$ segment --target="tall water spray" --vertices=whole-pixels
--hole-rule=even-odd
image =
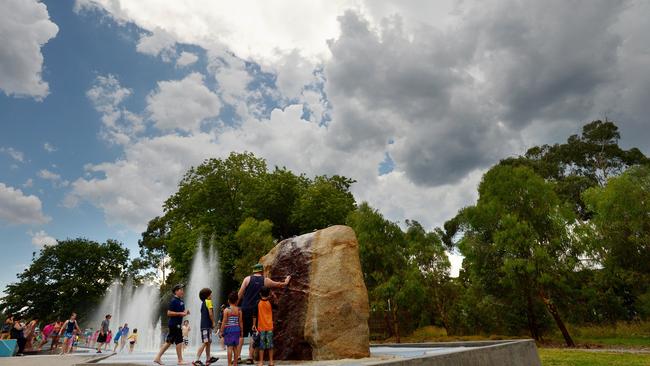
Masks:
[[[160,296],[158,286],[152,285],[144,285],[134,288],[131,279],[123,284],[117,281],[110,286],[92,321],[85,325],[97,330],[106,314],[111,314],[110,328],[114,338],[119,326],[128,322],[129,334],[138,328],[138,341],[135,348],[140,351],[150,351],[157,350],[161,343],[161,324],[159,311],[160,307]]]
[[[189,337],[190,347],[195,348],[201,343],[200,325],[200,312],[201,302],[199,298],[199,291],[203,288],[211,288],[214,307],[213,312],[216,322],[218,309],[219,279],[219,271],[218,254],[211,244],[205,251],[203,240],[199,239],[197,243],[197,248],[193,258],[192,267],[188,283],[185,289],[185,298],[184,298],[186,309],[190,310],[190,315],[184,318],[190,322],[191,332]]]

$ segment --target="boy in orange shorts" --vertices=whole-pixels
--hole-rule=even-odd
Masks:
[[[258,304],[258,309],[257,318],[253,320],[253,331],[260,331],[259,350],[259,366],[263,366],[264,362],[264,357],[265,349],[269,354],[269,365],[274,366],[273,353],[273,324],[272,307],[269,300],[270,294],[270,288],[264,286],[260,291],[261,299]]]

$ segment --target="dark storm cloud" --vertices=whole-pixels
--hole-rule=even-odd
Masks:
[[[330,43],[331,58],[325,66],[327,95],[333,106],[330,143],[348,151],[370,148],[390,150],[397,170],[403,170],[414,183],[433,186],[457,181],[474,169],[486,167],[504,157],[524,150],[521,134],[535,122],[535,127],[570,123],[578,132],[581,125],[610,112],[609,118],[618,118],[623,134],[644,133],[639,128],[647,119],[648,104],[639,101],[648,84],[648,47],[642,47],[638,33],[650,34],[650,25],[635,13],[648,5],[641,3],[614,1],[569,2],[565,1],[527,2],[481,1],[460,10],[457,24],[443,31],[423,24],[406,30],[398,16],[385,20],[376,30],[358,13],[348,12],[340,17],[341,35]],[[634,27],[621,21],[645,24]],[[534,143],[553,142],[540,139]]]

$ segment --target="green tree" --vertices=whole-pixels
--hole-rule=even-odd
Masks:
[[[299,199],[295,208],[291,214],[291,219],[300,229],[302,233],[324,228],[334,225],[345,223],[346,217],[355,207],[355,200],[351,192],[349,191],[350,187],[355,181],[345,177],[336,175],[332,177],[318,176],[305,190]]]
[[[623,288],[609,287],[615,292],[626,294],[625,302],[628,306],[628,318],[634,317],[638,312],[634,304],[648,291],[650,278],[650,166],[636,166],[617,177],[610,178],[606,186],[592,188],[586,191],[583,196],[588,208],[594,213],[592,220],[583,227],[592,259],[603,266],[603,271],[608,274],[610,286],[612,284],[611,279],[618,279]]]
[[[241,248],[241,256],[235,260],[235,279],[240,282],[251,273],[251,266],[258,263],[259,259],[274,247],[275,243],[272,234],[272,228],[273,224],[269,220],[259,221],[253,218],[247,218],[240,226],[235,235],[235,239]]]
[[[563,208],[551,184],[546,182],[529,168],[498,165],[485,174],[479,188],[479,198],[476,205],[465,209],[461,214],[464,233],[458,247],[465,256],[464,267],[470,272],[471,280],[484,287],[486,293],[498,297],[514,296],[513,302],[524,299],[529,330],[535,339],[540,339],[539,320],[535,310],[537,301],[541,301],[546,307],[569,346],[575,345],[561,317],[558,305],[566,288],[565,277],[579,266],[580,250],[576,249],[567,228],[573,223],[572,211]]]
[[[30,266],[18,275],[18,281],[7,286],[2,304],[8,311],[29,318],[35,318],[43,320],[64,319],[73,311],[77,312],[82,322],[94,306],[98,303],[113,279],[121,277],[127,267],[129,251],[116,241],[110,240],[101,244],[87,239],[79,238],[59,241],[57,245],[46,246],[34,257]]]
[[[582,198],[582,193],[589,188],[604,185],[610,177],[618,175],[630,167],[639,164],[648,163],[648,159],[639,149],[633,148],[626,150],[619,147],[620,133],[614,122],[597,120],[583,126],[581,135],[571,135],[565,143],[559,144],[537,146],[529,149],[523,157],[504,159],[501,165],[527,166],[531,168],[539,175],[547,180],[555,183],[554,188],[560,199],[570,204],[581,219],[589,219],[589,213]]]

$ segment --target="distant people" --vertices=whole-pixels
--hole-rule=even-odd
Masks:
[[[41,333],[41,340],[39,344],[37,346],[37,350],[40,351],[45,344],[47,344],[51,337],[51,335],[54,330],[56,322],[46,324]]]
[[[104,350],[107,351],[110,346],[112,339],[112,335],[113,337],[112,331],[109,329],[107,336],[107,339],[104,346]]]
[[[129,334],[129,330],[128,323],[125,323],[122,328],[120,340],[120,352],[122,351],[126,344],[127,339]]]
[[[93,334],[93,332],[92,328],[86,328],[83,333],[85,339],[85,343],[87,347],[90,347],[91,343],[91,339]]]
[[[63,335],[63,345],[61,354],[65,354],[70,352],[73,347],[73,344],[75,341],[76,332],[82,333],[80,329],[76,320],[77,314],[73,312],[68,320],[64,322],[59,332],[59,336]]]
[[[25,326],[24,322],[19,320],[15,320],[13,325],[10,331],[10,335],[11,339],[16,339],[18,347],[18,351],[16,356],[23,356],[26,343],[26,339],[24,334]]]
[[[284,282],[277,282],[263,276],[263,265],[258,263],[253,266],[253,274],[244,279],[238,293],[239,303],[243,313],[243,336],[247,337],[252,335],[253,318],[257,316],[258,303],[260,298],[259,294],[262,287],[275,288],[287,287],[292,276],[287,276]],[[247,364],[253,364],[253,342],[249,343],[249,356],[247,360]],[[241,353],[243,342],[239,345]]]
[[[273,321],[272,308],[270,298],[271,293],[269,287],[263,287],[260,291],[261,298],[258,304],[258,314],[256,319],[254,319],[253,332],[259,331],[259,361],[258,366],[263,366],[264,362],[264,356],[265,350],[268,350],[269,358],[269,365],[274,365],[273,354]]]
[[[121,326],[119,326],[114,338],[114,347],[113,351],[115,354],[119,345],[120,339],[122,335],[122,331],[123,327]]]
[[[173,296],[171,300],[167,311],[169,332],[164,343],[161,347],[153,362],[159,365],[163,365],[161,358],[165,351],[173,344],[175,344],[178,361],[178,365],[184,365],[182,350],[183,337],[181,327],[183,321],[183,317],[189,315],[190,311],[185,309],[185,305],[183,301],[184,293],[184,285],[180,284],[176,284],[172,289]]]
[[[14,319],[13,315],[9,314],[7,314],[7,316],[3,325],[1,329],[0,336],[0,340],[5,340],[10,339],[11,333],[11,331],[14,326]]]
[[[191,329],[190,325],[189,320],[184,320],[182,325],[183,343],[183,351],[188,347],[189,343],[189,336]]]
[[[204,364],[200,361],[201,354],[205,349],[206,361],[205,366],[209,365],[218,361],[218,358],[210,356],[210,346],[212,342],[212,333],[215,326],[215,322],[213,312],[212,297],[211,299],[212,290],[208,288],[202,288],[199,293],[199,298],[201,301],[201,314],[200,318],[201,344],[198,349],[196,361],[192,362],[194,366],[203,366]]]
[[[128,338],[129,344],[129,353],[132,353],[137,342],[138,335],[137,332],[138,331],[135,327],[132,333]]]
[[[95,353],[102,353],[101,349],[104,347],[107,342],[108,333],[110,325],[111,314],[107,314],[104,319],[101,323],[99,331],[97,338],[97,352]]]
[[[243,327],[242,313],[241,309],[237,307],[238,297],[237,293],[233,291],[228,298],[230,307],[224,310],[223,319],[220,331],[224,338],[224,343],[227,348],[227,352],[228,366],[237,366],[241,345],[244,336]]]
[[[56,323],[55,321],[54,327],[51,334],[51,339],[50,351],[51,353],[55,352],[58,348],[60,344],[60,331],[63,325],[63,322],[57,319]]]
[[[34,339],[37,334],[38,329],[37,324],[38,326],[38,319],[33,319],[25,325],[24,330],[24,336],[26,341],[25,346],[26,349],[32,349],[33,347],[33,343]]]

